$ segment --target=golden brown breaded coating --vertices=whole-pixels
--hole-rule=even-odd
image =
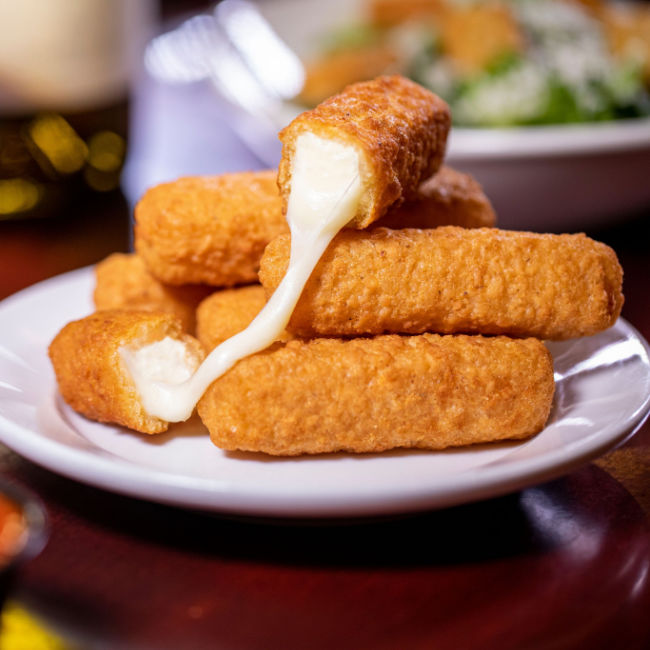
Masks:
[[[216,176],[190,177],[159,185],[147,191],[135,209],[135,247],[152,274],[166,284],[206,284],[214,286],[228,286],[256,282],[260,258],[266,244],[278,234],[289,231],[281,211],[275,171],[233,173]]]
[[[96,283],[93,297],[96,310],[119,309],[127,309],[170,312],[182,321],[184,331],[193,334],[195,326],[195,313],[199,303],[215,289],[202,285],[187,285],[173,286],[162,283],[149,272],[142,259],[136,254],[113,253],[95,266]]]
[[[217,291],[202,301],[197,310],[197,337],[207,351],[211,350],[218,345],[246,328],[264,306],[266,302],[265,292],[262,286],[258,284]],[[285,332],[278,340],[288,340],[293,337]]]
[[[159,312],[120,310],[98,311],[84,318],[67,324],[57,335],[49,346],[49,353],[62,397],[70,407],[90,419],[102,422],[115,423],[143,433],[154,434],[167,430],[168,422],[148,415],[141,405],[133,382],[118,350],[123,346],[140,347],[168,337],[184,342],[189,356],[197,366],[205,355],[199,341],[182,331],[181,322],[170,314]]]
[[[493,227],[496,222],[496,216],[491,204],[480,185],[472,176],[444,166],[433,176],[421,185],[416,199],[403,204],[391,210],[383,217],[373,224],[373,227],[384,227],[393,229],[408,228],[432,228],[444,225],[454,225],[468,228]]]
[[[539,340],[472,336],[442,336],[425,334],[413,337],[393,335],[380,336],[373,339],[331,339],[295,340],[242,360],[219,380],[215,381],[199,403],[198,411],[215,445],[228,450],[260,451],[276,455],[313,454],[340,451],[377,452],[398,447],[434,449],[500,440],[526,438],[542,430],[549,414],[554,388],[551,356]]]
[[[391,230],[381,228],[363,232],[348,230],[341,232],[326,251],[310,278],[286,329],[301,336],[331,336],[377,334],[388,332],[419,333],[423,332],[501,334],[559,340],[594,334],[613,325],[622,307],[622,270],[612,249],[583,235],[556,235],[509,231],[488,228],[470,229],[449,226],[426,230]],[[262,261],[260,279],[269,293],[275,289],[285,272],[289,255],[289,236],[282,236],[268,246]]]
[[[310,132],[319,137],[334,140],[356,148],[360,155],[360,172],[363,192],[357,211],[349,226],[363,229],[384,214],[390,206],[400,201],[415,198],[420,184],[429,177],[440,167],[444,156],[447,136],[450,126],[450,115],[448,105],[437,96],[412,81],[396,75],[380,77],[372,81],[350,85],[339,94],[295,118],[280,134],[283,145],[278,175],[278,183],[285,211],[291,187],[292,162],[295,151],[296,140],[301,133]]]

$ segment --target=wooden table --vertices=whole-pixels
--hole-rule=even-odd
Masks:
[[[52,521],[49,545],[20,575],[13,596],[79,647],[133,649],[396,649],[640,649],[650,647],[650,427],[647,423],[628,444],[566,477],[504,497],[455,508],[389,520],[311,525],[240,520],[204,515],[122,497],[82,485],[39,468],[6,450],[0,456],[1,472],[31,488],[45,501]],[[88,264],[128,245],[128,217],[123,201],[109,196],[91,213],[54,223],[0,223],[0,297],[62,271]],[[650,339],[648,236],[650,215],[592,234],[615,247],[626,272],[624,316]]]

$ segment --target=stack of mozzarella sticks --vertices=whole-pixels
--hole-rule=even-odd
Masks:
[[[451,116],[441,99],[402,77],[384,77],[352,86],[299,117],[280,133],[284,151],[279,170],[182,179],[148,190],[135,210],[135,255],[113,255],[96,266],[95,314],[65,326],[49,347],[62,397],[76,410],[90,418],[153,434],[167,429],[168,423],[145,412],[119,351],[125,347],[137,348],[169,336],[184,345],[186,371],[191,374],[209,350],[247,326],[281,282],[289,263],[290,233],[284,217],[290,193],[296,138],[306,131],[353,147],[359,152],[362,196],[355,216],[331,243],[316,266],[281,337],[272,347],[243,359],[211,385],[198,403],[198,413],[216,446],[285,456],[341,451],[374,452],[401,447],[432,449],[529,437],[543,429],[550,412],[554,390],[552,360],[543,342],[592,335],[613,325],[622,308],[622,271],[613,250],[582,235],[551,235],[495,229],[495,214],[478,184],[470,177],[442,165]]]

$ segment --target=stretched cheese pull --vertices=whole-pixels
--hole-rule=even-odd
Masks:
[[[413,228],[429,229],[445,225],[455,225],[467,228],[494,227],[496,217],[491,205],[480,185],[471,176],[443,166],[439,171],[421,185],[416,199],[390,209],[386,215],[372,225],[396,229]],[[202,301],[196,312],[197,327],[196,335],[207,350],[211,350],[218,344],[245,328],[266,304],[266,295],[263,287],[257,284],[216,291]],[[288,340],[292,336],[285,332],[280,340]]]
[[[257,284],[215,291],[201,302],[196,310],[196,336],[205,349],[209,351],[246,328],[264,307],[266,303],[266,296],[263,287]],[[294,337],[283,331],[278,340],[288,340]]]
[[[583,235],[557,235],[498,230],[493,228],[469,229],[448,226],[429,230],[392,230],[381,228],[360,232],[348,230],[339,235],[315,269],[290,320],[287,330],[300,336],[339,336],[423,332],[500,334],[558,340],[594,334],[613,325],[622,308],[622,270],[612,249]],[[282,236],[269,245],[262,260],[260,278],[267,292],[271,293],[284,274],[289,244],[287,236]]]
[[[450,120],[447,105],[430,92],[400,77],[389,77],[348,87],[341,95],[300,116],[282,132],[283,156],[278,181],[291,234],[291,247],[287,272],[269,301],[248,327],[214,349],[190,379],[178,386],[154,381],[126,358],[145,410],[167,421],[186,420],[209,385],[241,359],[266,348],[280,336],[314,267],[336,233],[345,226],[364,227],[381,216],[391,205],[416,194],[421,183],[439,167],[443,156]]]

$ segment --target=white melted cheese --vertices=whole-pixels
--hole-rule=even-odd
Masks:
[[[292,167],[292,181],[287,212],[287,219],[291,233],[291,249],[288,269],[282,281],[266,305],[246,329],[222,343],[210,353],[194,374],[179,383],[159,376],[155,363],[129,364],[130,353],[125,347],[120,350],[135,383],[144,409],[151,415],[172,422],[186,420],[209,385],[241,359],[264,349],[276,341],[286,326],[303,289],[316,264],[333,238],[355,215],[361,195],[361,182],[359,172],[359,156],[356,149],[338,142],[317,137],[311,133],[304,133],[297,138]],[[156,356],[156,349],[145,353],[145,357]]]
[[[145,377],[152,381],[162,382],[173,385],[181,383],[188,380],[197,368],[197,364],[194,357],[188,353],[186,346],[183,342],[168,337],[161,340],[138,348],[123,347],[120,351],[123,359],[127,366],[132,376]]]

